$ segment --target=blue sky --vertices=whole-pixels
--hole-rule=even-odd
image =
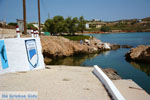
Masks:
[[[92,19],[99,19],[105,21],[111,21],[123,19],[142,18],[146,17],[150,17],[150,0],[40,0],[41,8],[41,21],[43,22],[48,18],[48,14],[49,12],[51,19],[53,16],[60,15],[65,17],[65,18],[69,16],[75,17],[84,16],[84,18],[89,20]],[[23,17],[23,15],[22,0],[0,0],[0,20],[5,20],[8,22],[16,22],[16,19],[22,19]],[[37,0],[26,0],[27,20],[27,22],[37,22],[38,20]]]

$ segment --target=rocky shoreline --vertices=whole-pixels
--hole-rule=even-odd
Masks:
[[[86,54],[99,53],[103,51],[114,50],[118,49],[122,47],[123,48],[130,48],[133,46],[123,45],[113,44],[101,42],[101,41],[93,37],[92,37],[89,39],[85,39],[85,40],[81,42],[82,41],[72,41],[63,37],[59,36],[41,36],[40,39],[41,37],[41,42],[43,51],[44,59],[45,57],[45,62],[47,62],[51,61],[52,58],[63,57],[74,56],[72,55]]]
[[[92,37],[89,39],[85,39],[85,40],[81,42],[82,41],[72,41],[63,37],[59,36],[42,36],[40,37],[41,39],[42,49],[44,58],[44,62],[47,64],[53,60],[51,59],[54,59],[66,57],[77,55],[86,55],[99,53],[104,51],[115,50],[121,48],[130,48],[133,46],[126,45],[122,45],[106,43],[102,42],[99,40],[93,37]],[[107,74],[110,79],[114,80],[121,79],[121,78],[114,69],[108,68],[107,69],[103,69],[103,71]],[[70,64],[70,61],[66,61],[69,62]]]

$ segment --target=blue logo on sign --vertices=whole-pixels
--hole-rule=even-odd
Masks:
[[[25,40],[25,44],[28,58],[28,60],[31,66],[30,65],[31,70],[32,68],[36,68],[38,65],[38,59],[39,61],[37,50],[36,43],[35,39],[31,39],[29,40]]]
[[[36,56],[36,50],[34,49],[30,50],[29,49],[30,61],[35,54]]]
[[[8,64],[7,56],[5,47],[4,40],[0,40],[0,55],[2,67],[2,69],[5,69],[9,67]]]

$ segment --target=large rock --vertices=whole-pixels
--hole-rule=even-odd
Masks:
[[[85,45],[80,44],[76,42],[68,40],[68,39],[58,36],[51,36],[53,37],[49,36],[41,36],[41,41],[43,52],[44,58],[45,56],[50,57],[57,57],[66,56],[70,56],[76,53],[87,53],[88,51],[88,47]]]
[[[133,48],[127,53],[126,54],[126,59],[128,60],[132,60],[142,62],[150,63],[150,44],[149,46],[139,45],[138,47],[134,48]]]
[[[45,59],[46,57],[45,62],[48,62],[52,59],[50,58],[62,57],[67,56],[71,56],[77,54],[84,54],[97,53],[103,51],[112,50],[110,49],[116,48],[114,49],[118,48],[118,46],[107,43],[104,43],[99,40],[95,38],[90,38],[88,41],[87,39],[82,43],[81,43],[78,41],[72,41],[60,36],[40,36],[41,40],[42,48],[44,57]],[[47,59],[48,58],[49,58],[51,59]]]
[[[109,46],[107,44],[103,45],[103,43],[99,40],[95,38],[92,38],[88,40],[85,40],[83,44],[81,44],[78,42],[69,40],[63,37],[59,36],[42,36],[41,37],[40,36],[42,45],[43,51],[44,58],[45,56],[48,57],[55,57],[70,56],[76,54],[91,53],[95,53],[101,50],[108,49],[109,49]]]

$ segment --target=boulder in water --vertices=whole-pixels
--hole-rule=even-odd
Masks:
[[[116,44],[111,44],[110,46],[112,50],[116,50],[120,48],[120,45]]]
[[[127,60],[132,60],[140,62],[150,63],[150,45],[148,46],[142,45],[137,46],[139,47],[133,48],[127,53],[126,52],[126,56],[125,54]]]

